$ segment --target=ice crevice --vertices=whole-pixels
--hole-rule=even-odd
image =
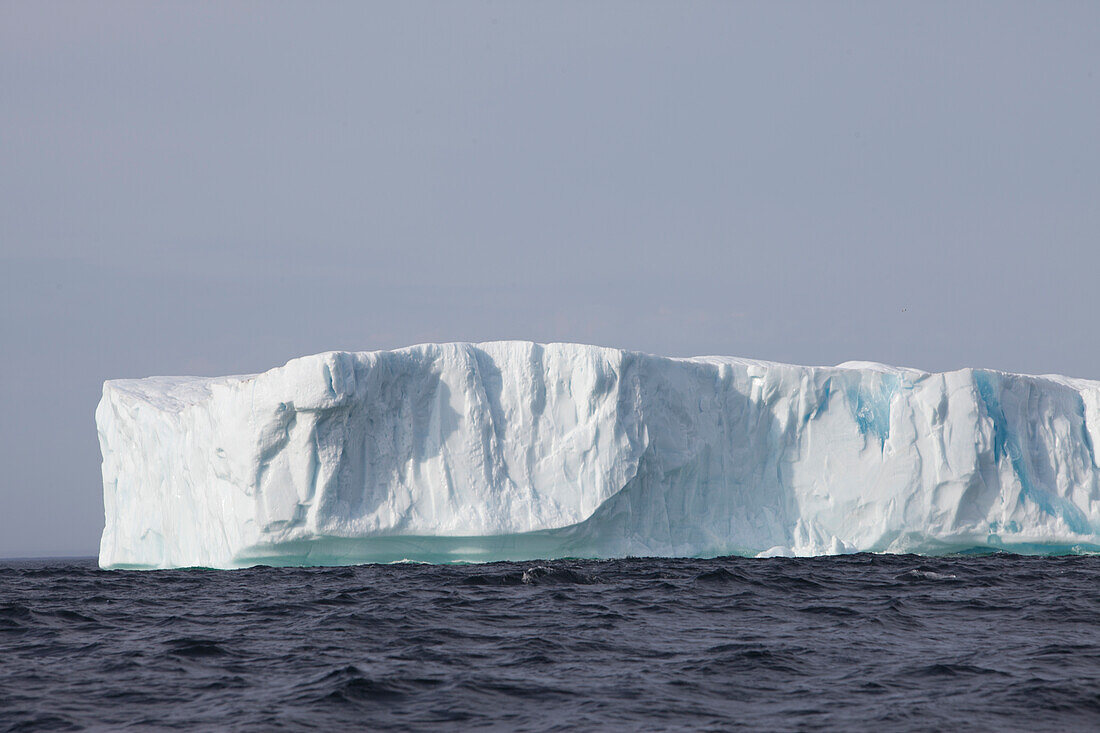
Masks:
[[[678,359],[586,345],[491,342],[428,344],[389,351],[324,353],[300,358],[262,374],[214,378],[163,377],[107,381],[96,414],[102,455],[105,519],[99,562],[104,567],[240,567],[255,564],[330,564],[411,560],[436,562],[573,557],[761,555],[801,556],[859,551],[941,553],[979,548],[1034,552],[1090,552],[1100,549],[1100,382],[1052,375],[1029,376],[974,369],[932,373],[865,362],[809,367],[717,356]]]

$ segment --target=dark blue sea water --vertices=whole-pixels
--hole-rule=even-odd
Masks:
[[[940,558],[856,555],[813,559],[618,560],[505,563],[470,566],[378,565],[323,569],[263,568],[235,571],[99,571],[93,561],[6,561],[0,569],[0,730],[137,729],[326,730],[360,728],[638,729],[895,730],[1080,730],[1100,728],[1100,558],[995,556]]]

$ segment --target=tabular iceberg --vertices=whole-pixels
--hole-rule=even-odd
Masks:
[[[102,567],[154,568],[187,566],[310,565],[400,561],[475,561],[570,557],[762,555],[810,555],[860,551],[942,553],[977,547],[1030,552],[1100,551],[1100,382],[1053,376],[1036,377],[973,369],[936,374],[857,361],[833,367],[805,367],[726,357],[667,358],[587,345],[494,342],[421,345],[393,351],[325,353],[296,359],[264,374],[221,378],[156,378],[106,381],[96,414],[101,448],[106,522],[98,558]]]

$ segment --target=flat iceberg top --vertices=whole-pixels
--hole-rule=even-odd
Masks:
[[[105,391],[109,389],[124,394],[130,399],[143,401],[154,407],[168,411],[180,411],[190,406],[203,402],[211,397],[213,385],[226,385],[235,384],[254,378],[258,375],[242,375],[238,376],[212,378],[187,376],[108,380],[104,385]]]
[[[810,554],[856,551],[950,552],[974,547],[1040,551],[1087,551],[1100,546],[1100,472],[1094,448],[1100,436],[1100,382],[1052,375],[1028,376],[973,368],[938,374],[865,362],[808,367],[721,356],[670,358],[586,345],[511,342],[422,344],[392,351],[330,352],[299,358],[262,374],[214,378],[172,377],[107,381],[96,415],[102,452],[106,522],[99,559],[104,567],[242,566],[252,564],[322,564],[409,559],[435,561],[643,555]]]
[[[157,376],[141,378],[107,380],[104,385],[113,389],[130,391],[134,396],[152,402],[165,401],[165,406],[195,403],[210,396],[210,384],[225,384],[252,381],[261,374],[242,374],[219,377],[185,376]],[[640,358],[662,359],[678,362],[769,368],[836,369],[866,371],[908,376],[917,379],[937,374],[914,368],[894,366],[877,362],[853,360],[833,366],[802,367],[789,363],[719,355],[705,355],[690,357],[663,357],[646,353],[621,350],[621,353]],[[613,350],[605,347],[559,342],[544,344],[526,341],[509,340],[488,342],[467,342],[423,343],[391,350],[362,351],[356,352],[332,351],[291,359],[283,368],[289,368],[300,362],[338,355],[361,358],[382,354],[414,354],[449,348],[479,349],[508,347],[521,349],[537,347],[541,348],[565,346],[583,349]],[[981,370],[1009,376],[1044,380],[1081,389],[1100,388],[1100,380],[1091,380],[1054,374],[1028,375],[988,369]],[[971,368],[955,371],[975,371]]]

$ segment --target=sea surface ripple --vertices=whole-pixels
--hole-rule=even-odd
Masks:
[[[409,564],[324,568],[257,568],[245,570],[100,571],[92,560],[0,561],[0,730],[150,729],[280,730],[365,728],[636,729],[1054,730],[1100,727],[1100,557],[1026,557],[1010,555],[941,558],[861,555],[808,559],[641,559],[434,566]]]

